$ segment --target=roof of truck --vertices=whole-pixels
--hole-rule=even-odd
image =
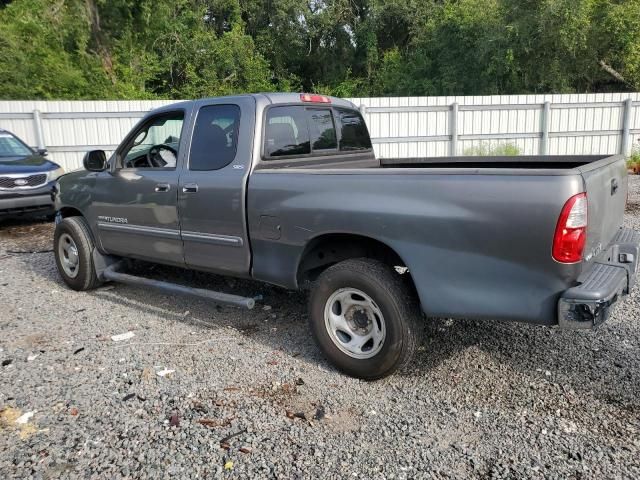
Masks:
[[[261,93],[255,95],[264,95],[272,104],[291,103],[312,103],[310,102],[303,102],[301,97],[309,94],[299,93]],[[330,100],[326,104],[341,106],[352,108],[357,108],[352,102],[336,97],[321,95],[310,94],[311,96],[322,97]]]
[[[257,98],[261,97],[272,104],[291,104],[296,103],[301,104],[323,106],[330,105],[349,108],[358,109],[356,105],[349,101],[336,97],[311,94],[312,96],[327,99],[329,101],[317,102],[304,102],[301,96],[310,94],[298,93],[289,93],[265,92],[263,93],[245,94],[228,96],[203,98],[179,102],[167,105],[154,109],[149,113],[155,113],[176,108],[185,107],[190,107],[195,103],[210,100],[226,100],[231,101],[242,98],[250,97]]]

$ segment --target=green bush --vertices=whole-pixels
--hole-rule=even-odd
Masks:
[[[468,148],[464,150],[464,155],[469,156],[517,156],[522,153],[519,147],[513,144],[504,144],[492,145],[488,143],[481,143],[480,145]]]
[[[634,169],[636,170],[640,169],[640,146],[633,148],[631,153],[627,160],[627,167],[630,169]]]

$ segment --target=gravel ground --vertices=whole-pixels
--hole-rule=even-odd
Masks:
[[[109,285],[90,293],[77,293],[65,288],[57,274],[50,248],[51,224],[16,222],[0,225],[0,476],[4,478],[444,478],[640,478],[640,302],[637,289],[598,332],[569,332],[509,323],[433,319],[425,323],[426,340],[410,367],[386,380],[368,383],[341,376],[319,354],[306,328],[306,296],[258,284],[160,267],[150,268],[155,276],[247,295],[264,294],[265,302],[251,313],[120,285]],[[640,230],[640,181],[634,176],[626,224]],[[117,342],[111,336],[133,331],[135,337]]]

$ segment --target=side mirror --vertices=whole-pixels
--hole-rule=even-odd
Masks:
[[[43,156],[47,156],[48,154],[48,150],[45,148],[38,148],[37,151],[38,155]]]
[[[94,150],[86,153],[83,159],[83,165],[86,170],[93,172],[100,172],[106,170],[107,166],[107,160],[105,152],[101,150]]]

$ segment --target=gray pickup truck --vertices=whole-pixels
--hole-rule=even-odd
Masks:
[[[255,299],[183,286],[125,273],[130,258],[262,281],[290,289],[310,288],[310,328],[324,354],[343,372],[365,379],[381,378],[408,361],[416,345],[424,316],[512,320],[568,328],[592,328],[606,320],[612,307],[634,285],[640,242],[640,234],[621,227],[627,194],[627,173],[623,156],[554,156],[376,159],[365,123],[357,108],[348,101],[311,94],[255,94],[178,103],[149,112],[124,140],[108,161],[103,151],[87,152],[84,170],[61,176],[54,191],[57,219],[54,242],[56,262],[62,278],[74,290],[89,290],[103,281],[117,281],[205,297],[224,304],[252,308]]]

